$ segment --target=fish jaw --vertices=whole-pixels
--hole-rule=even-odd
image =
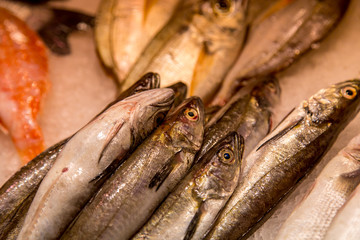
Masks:
[[[0,8],[0,20],[1,36],[3,40],[1,46],[3,53],[0,57],[0,98],[2,103],[0,111],[0,119],[3,125],[8,129],[11,136],[24,164],[44,150],[44,143],[43,136],[37,121],[37,116],[40,109],[41,101],[49,86],[48,75],[48,65],[46,48],[36,33],[27,27],[25,23],[13,15],[7,10]]]

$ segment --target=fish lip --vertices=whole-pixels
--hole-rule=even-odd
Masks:
[[[150,104],[150,106],[155,107],[164,107],[172,105],[174,101],[174,98],[171,98],[163,102]]]

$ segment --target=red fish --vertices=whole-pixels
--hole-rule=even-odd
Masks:
[[[10,134],[24,165],[38,154],[44,150],[44,144],[43,135],[36,119],[40,108],[41,101],[49,85],[47,51],[43,43],[34,31],[29,28],[24,22],[5,9],[0,7],[0,125]]]

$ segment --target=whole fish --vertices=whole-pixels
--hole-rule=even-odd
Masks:
[[[205,103],[216,91],[222,79],[238,56],[242,45],[246,30],[245,23],[245,13],[247,5],[247,0],[185,0],[180,3],[173,16],[169,21],[147,46],[138,60],[130,71],[122,86],[124,89],[132,84],[133,79],[148,71],[154,71],[159,73],[163,77],[162,86],[168,86],[180,80],[184,82],[189,88],[190,95],[200,96]]]
[[[244,138],[246,146],[244,154],[245,158],[251,150],[270,132],[271,124],[271,116],[272,114],[271,109],[275,103],[279,101],[280,91],[280,87],[276,78],[269,77],[251,90],[252,92],[234,102],[219,120],[208,128],[206,129],[202,146],[196,156],[195,161],[201,158],[209,149],[230,132],[235,131]]]
[[[360,233],[359,225],[360,223],[360,188],[359,184],[352,194],[346,202],[338,212],[332,221],[324,238],[324,240],[337,240],[342,239],[351,240],[355,240],[359,239]],[[358,149],[354,156],[359,159],[359,154]]]
[[[201,239],[231,195],[237,184],[240,173],[240,168],[244,142],[243,138],[238,136],[237,132],[233,132],[221,140],[205,154],[203,158],[199,161],[160,206],[144,226],[132,239]]]
[[[0,189],[0,232],[5,232],[4,228],[11,229],[13,228],[20,229],[23,222],[22,219],[19,224],[14,224],[14,219],[19,212],[25,213],[21,215],[24,219],[27,211],[31,203],[30,195],[35,195],[36,190],[40,184],[40,183],[55,161],[66,143],[71,137],[70,137],[56,144],[44,151],[23,167],[8,180]],[[107,106],[102,112],[117,102],[137,93],[151,89],[158,88],[160,84],[160,78],[158,74],[153,73],[149,73],[145,75],[132,86],[120,94],[117,98],[117,100]],[[18,211],[21,207],[22,211]],[[28,205],[27,207],[23,205]]]
[[[187,95],[187,88],[186,84],[185,84],[181,82],[178,82],[174,84],[167,87],[172,89],[174,89],[173,90],[175,94],[174,102],[173,104],[173,108],[176,107],[182,103],[185,99]]]
[[[203,136],[203,107],[200,99],[195,96],[186,100],[168,115],[162,125],[158,127],[152,135],[148,137],[116,171],[82,211],[64,234],[61,239],[128,239],[145,223],[155,209],[178,182],[184,177],[191,165],[196,151],[200,148]]]
[[[323,239],[330,224],[335,215],[348,198],[360,181],[360,136],[357,136],[328,163],[316,179],[314,184],[299,204],[283,224],[276,238],[277,239],[295,240],[296,239],[319,239]],[[349,239],[344,237],[336,239]]]
[[[212,100],[211,105],[223,105],[228,101],[238,88],[245,84],[246,81],[254,77],[266,75],[277,72],[289,66],[296,59],[313,46],[328,34],[340,20],[347,8],[350,0],[326,0],[322,1],[314,0],[294,0],[285,7],[281,8],[269,17],[266,18],[256,25],[251,27],[247,41],[241,54],[234,66],[228,74],[223,82],[221,87],[214,99]]]
[[[331,146],[341,131],[354,117],[358,113],[360,106],[360,80],[356,79],[342,82],[321,90],[305,101],[281,122],[275,130],[263,140],[259,144],[248,156],[243,164],[247,169],[242,170],[246,175],[242,176],[238,186],[208,235],[206,239],[238,239],[245,235],[268,211],[272,209],[287,192],[314,166]]]
[[[101,184],[101,180],[108,174],[107,170],[115,168],[124,161],[126,155],[130,152],[153,130],[165,116],[173,102],[174,94],[171,89],[154,89],[131,96],[113,105],[71,137],[56,160],[54,164],[42,181],[30,207],[18,239],[51,239],[59,237],[73,219],[97,190]]]
[[[0,7],[0,37],[1,41],[0,48],[0,130],[2,125],[4,130],[9,133],[24,165],[44,150],[44,142],[43,135],[37,120],[37,116],[40,108],[40,104],[49,85],[48,64],[46,49],[43,43],[36,33],[29,28],[24,22],[7,10]]]
[[[38,4],[42,1],[22,1],[22,2],[10,0],[0,0],[0,7],[5,8],[24,21],[25,21],[32,30],[37,31],[39,35],[50,50],[54,53],[60,55],[66,55],[71,53],[71,48],[68,42],[68,35],[75,31],[84,31],[94,26],[94,17],[86,14],[65,9],[54,8],[48,5],[42,4]]]
[[[99,5],[96,18],[95,33],[96,46],[101,59],[106,67],[113,69],[120,83],[127,75],[130,69],[139,56],[142,51],[155,34],[157,33],[170,18],[179,0],[168,0],[164,1],[152,0],[135,0],[131,1],[119,0],[102,0]]]

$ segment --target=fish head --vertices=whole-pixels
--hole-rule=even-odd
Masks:
[[[160,78],[159,74],[150,72],[148,73],[147,73],[143,76],[136,82],[131,86],[123,92],[121,93],[117,99],[117,100],[121,100],[125,98],[126,96],[130,96],[130,95],[151,89],[159,88],[160,86]]]
[[[331,123],[346,122],[345,119],[352,119],[358,113],[360,105],[360,80],[356,79],[342,82],[332,85],[328,88],[323,89],[318,92],[312,96],[309,100],[303,103],[303,107],[307,113],[310,117],[312,122],[317,123],[321,123],[326,122]]]
[[[241,29],[240,25],[244,23],[245,19],[245,14],[248,4],[248,0],[206,0],[201,2],[200,10],[201,14],[207,19],[209,23],[217,29],[220,27],[223,34],[225,33],[229,33],[233,35]]]
[[[183,102],[186,97],[187,93],[187,85],[182,82],[178,82],[170,86],[167,87],[170,88],[174,90],[175,94],[174,106],[176,107],[177,106],[182,102]]]
[[[159,88],[160,86],[160,76],[158,73],[148,72],[143,76],[133,85],[135,92],[140,92],[145,90]]]
[[[173,147],[187,150],[194,153],[200,149],[202,143],[204,131],[204,107],[202,102],[199,97],[191,97],[187,99],[170,113],[166,120],[165,127],[168,126],[168,128],[166,131],[166,135],[172,140],[170,140]]]
[[[198,168],[194,176],[196,186],[193,193],[199,198],[203,200],[214,198],[218,199],[230,196],[237,185],[240,172],[241,161],[244,148],[244,139],[235,132],[231,132],[210,149],[198,162]]]
[[[251,92],[252,96],[256,97],[257,101],[262,108],[267,108],[275,105],[280,99],[281,90],[278,79],[276,77],[270,76],[266,76],[261,79],[259,84],[256,85]]]
[[[163,88],[159,89],[155,89],[146,91],[136,94],[131,97],[126,99],[133,98],[136,103],[136,107],[137,109],[136,114],[133,114],[130,120],[133,131],[137,131],[139,136],[143,139],[154,129],[162,123],[166,116],[173,103],[174,99],[174,93],[172,89]]]

